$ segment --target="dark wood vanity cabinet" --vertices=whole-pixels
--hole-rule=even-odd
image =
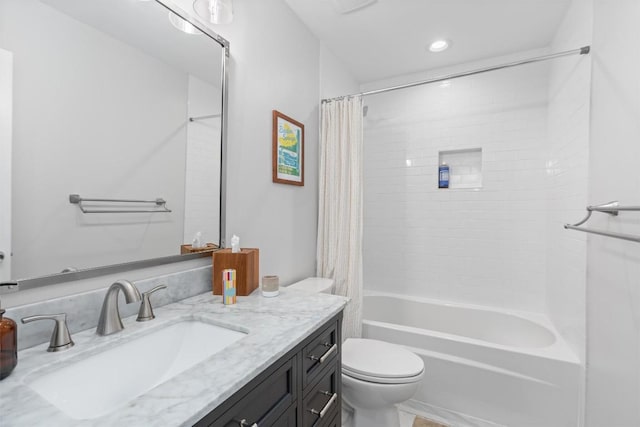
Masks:
[[[342,312],[326,323],[219,406],[196,423],[197,427],[211,426],[218,427],[339,427],[341,423],[341,331]]]

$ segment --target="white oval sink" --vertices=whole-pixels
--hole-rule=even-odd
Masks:
[[[202,361],[244,337],[245,333],[232,330],[199,321],[190,320],[176,323],[122,344],[118,344],[101,353],[60,368],[54,372],[35,376],[27,380],[27,385],[73,419],[91,419],[105,415]]]

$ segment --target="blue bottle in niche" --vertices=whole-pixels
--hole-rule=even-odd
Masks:
[[[439,188],[448,188],[449,186],[449,181],[450,169],[448,165],[444,162],[439,166],[439,185],[438,183]]]

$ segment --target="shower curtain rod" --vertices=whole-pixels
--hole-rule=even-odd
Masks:
[[[537,57],[533,58],[516,61],[500,65],[476,69],[471,71],[452,74],[421,81],[385,88],[332,98],[322,99],[322,103],[329,102],[355,96],[367,96],[402,89],[459,78],[502,69],[543,61],[576,54],[583,55],[589,54],[590,50],[590,46],[586,46],[580,48],[561,52]]]

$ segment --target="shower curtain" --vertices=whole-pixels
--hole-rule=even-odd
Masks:
[[[320,163],[319,170],[319,207],[317,253],[317,276],[334,279],[335,285],[335,293],[351,299],[345,309],[343,323],[343,339],[361,336],[363,272],[362,259],[363,214],[363,106],[361,97],[357,96],[326,102],[321,105]]]

